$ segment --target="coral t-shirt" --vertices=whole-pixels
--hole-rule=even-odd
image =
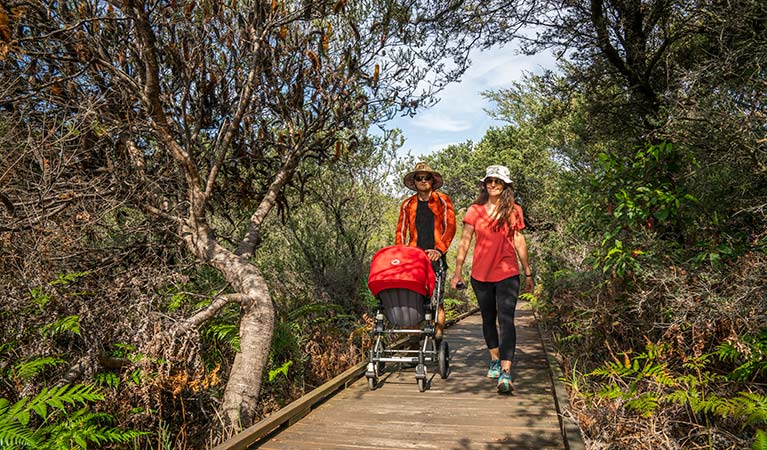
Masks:
[[[509,224],[505,224],[497,231],[493,230],[495,220],[488,215],[484,205],[473,204],[469,208],[463,220],[465,224],[473,225],[476,241],[473,255],[471,276],[478,281],[489,282],[496,282],[519,274],[517,255],[513,243],[513,234],[509,228]],[[521,230],[525,227],[522,210],[519,205],[514,204],[509,220],[511,227],[514,231]]]

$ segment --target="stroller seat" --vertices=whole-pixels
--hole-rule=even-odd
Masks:
[[[387,362],[396,362],[416,364],[416,380],[420,391],[424,391],[428,385],[426,363],[437,363],[439,373],[442,378],[447,378],[449,370],[449,348],[446,340],[435,341],[436,324],[435,320],[437,311],[442,301],[440,284],[444,278],[436,276],[430,260],[424,251],[420,248],[397,245],[383,248],[374,255],[371,265],[368,286],[373,294],[379,301],[373,329],[373,346],[370,350],[366,375],[370,390],[377,388],[378,380]],[[419,335],[420,341],[418,349],[387,349],[386,335],[402,333]]]
[[[429,299],[421,294],[411,290],[403,288],[390,288],[379,292],[378,297],[382,302],[384,313],[391,324],[396,327],[403,328],[415,328],[424,320]]]

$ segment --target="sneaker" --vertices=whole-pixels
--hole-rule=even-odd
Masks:
[[[509,393],[514,390],[513,381],[511,376],[509,372],[503,371],[498,378],[497,387],[498,393]]]
[[[491,360],[489,369],[487,373],[487,377],[490,378],[498,378],[501,374],[501,364],[500,360]]]

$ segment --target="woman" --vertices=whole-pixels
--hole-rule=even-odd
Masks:
[[[485,176],[481,180],[482,186],[479,196],[469,208],[463,221],[463,227],[456,260],[456,270],[449,284],[455,288],[463,284],[462,267],[473,237],[477,235],[472,264],[471,283],[481,310],[483,334],[491,359],[488,377],[497,379],[497,389],[499,393],[508,393],[514,390],[510,371],[514,358],[516,339],[514,320],[515,308],[520,285],[519,259],[523,269],[525,292],[533,292],[533,280],[529,265],[526,241],[521,231],[525,226],[521,207],[514,202],[513,190],[508,168],[499,164],[487,167]]]

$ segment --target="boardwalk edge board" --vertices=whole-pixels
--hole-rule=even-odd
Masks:
[[[333,395],[338,391],[346,388],[363,375],[367,366],[367,358],[319,387],[313,390],[257,423],[247,428],[213,448],[211,450],[246,450],[251,446],[258,443],[265,437],[284,425],[291,425],[306,415],[318,403]],[[445,326],[450,326],[471,315],[475,314],[479,309],[476,307],[471,310],[447,321]],[[394,343],[392,348],[397,348],[407,342],[407,337]]]
[[[550,370],[552,386],[554,390],[554,397],[562,435],[564,440],[566,450],[585,450],[586,448],[579,426],[570,418],[564,415],[564,410],[569,407],[569,397],[565,389],[562,381],[564,375],[558,361],[554,356],[556,352],[551,342],[547,331],[543,329],[541,322],[536,315],[535,321],[543,343],[544,349]]]

